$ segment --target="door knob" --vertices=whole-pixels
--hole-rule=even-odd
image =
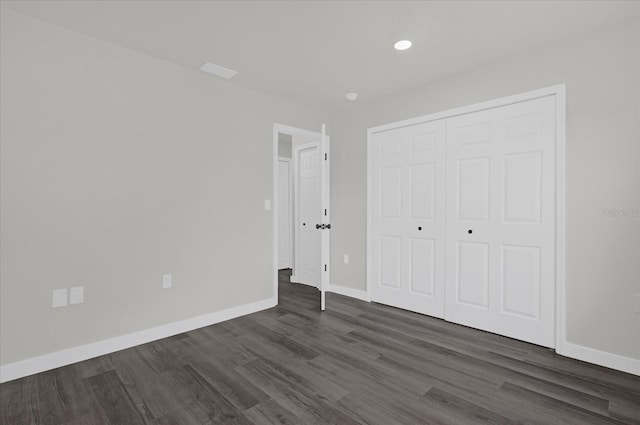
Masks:
[[[320,224],[316,224],[316,229],[320,229],[321,227],[321,225]]]
[[[469,234],[472,234],[473,232],[470,228],[468,231]]]
[[[418,230],[421,231],[422,229],[422,227],[420,226],[418,226]]]
[[[303,222],[302,225],[305,226],[306,226],[306,223]]]

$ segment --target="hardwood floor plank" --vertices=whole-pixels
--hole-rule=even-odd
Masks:
[[[113,362],[116,367],[116,372],[134,404],[137,408],[150,423],[156,418],[163,416],[181,408],[180,402],[176,399],[170,386],[168,386],[162,375],[157,373],[149,362],[137,349],[125,350],[114,356]]]
[[[531,404],[535,404],[540,410],[548,413],[557,419],[567,423],[600,424],[619,424],[620,422],[612,418],[608,418],[600,415],[594,414],[579,407],[544,395],[524,388],[507,381],[501,388],[501,392],[506,392],[513,396],[515,396],[519,399],[526,400]]]
[[[22,379],[8,382],[0,385],[0,420],[2,425],[19,424],[31,425],[40,423],[39,416],[37,390],[37,381],[38,375],[34,375]]]
[[[223,369],[218,367],[213,363],[209,361],[204,362],[201,360],[188,367],[193,368],[202,377],[223,397],[239,411],[243,411],[256,405],[268,397],[267,395],[232,369]]]
[[[108,419],[111,425],[129,424],[130,425],[146,425],[150,423],[142,415],[136,408],[119,377],[115,371],[109,371],[93,376],[87,379],[102,411]]]
[[[429,414],[436,417],[448,424],[457,424],[464,425],[472,423],[494,424],[499,425],[512,424],[516,422],[495,412],[475,404],[471,403],[464,399],[451,394],[436,387],[431,389],[425,394],[424,398],[428,405]]]
[[[243,412],[244,416],[256,424],[263,425],[298,425],[302,423],[301,420],[292,413],[274,401],[270,397],[257,405]]]
[[[190,377],[188,388],[192,391],[193,401],[189,406],[199,419],[206,419],[214,423],[245,423],[249,425],[250,421],[241,415],[241,411],[228,401],[225,396],[218,391],[210,382],[190,365],[185,365],[184,370]]]
[[[259,387],[275,401],[301,419],[303,423],[319,423],[352,425],[360,422],[308,389],[301,386],[293,380],[270,367],[259,360],[237,368],[237,370],[251,380],[258,383]]]

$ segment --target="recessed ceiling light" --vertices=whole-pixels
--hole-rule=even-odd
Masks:
[[[206,63],[200,67],[200,70],[211,74],[217,76],[228,79],[236,75],[238,72],[221,66],[210,63]]]
[[[354,92],[350,92],[345,94],[345,98],[350,101],[353,101],[357,99],[358,95],[358,94]]]
[[[412,46],[412,42],[408,40],[399,40],[401,41],[397,41],[394,45],[394,48],[397,50],[405,50],[411,47]]]

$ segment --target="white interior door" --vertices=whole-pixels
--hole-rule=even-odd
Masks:
[[[295,271],[295,281],[320,288],[322,281],[321,271],[322,255],[322,233],[315,225],[322,223],[321,209],[322,205],[322,198],[321,141],[317,141],[294,147],[296,175],[295,193],[296,211]]]
[[[278,253],[278,269],[292,268],[292,236],[293,232],[292,211],[292,179],[291,160],[287,158],[280,158],[278,161]]]
[[[373,134],[373,242],[372,246],[373,270],[372,300],[378,302],[437,317],[444,317],[445,244],[445,122],[440,120],[381,132]]]
[[[552,96],[454,117],[447,120],[447,177],[446,320],[550,347],[554,346],[555,234],[555,98]]]

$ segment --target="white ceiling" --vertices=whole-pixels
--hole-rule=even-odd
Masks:
[[[209,62],[239,71],[231,82],[302,103],[324,108],[346,106],[345,91],[358,91],[360,103],[471,68],[516,51],[640,16],[640,2],[636,1],[369,1],[229,1],[2,1],[4,6],[34,17],[198,71],[202,63]],[[413,48],[403,52],[394,51],[394,41],[407,38],[413,41]]]

